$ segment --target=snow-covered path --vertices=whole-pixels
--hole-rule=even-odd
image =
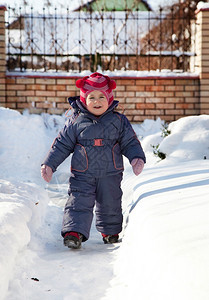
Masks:
[[[92,224],[91,236],[90,240],[83,244],[81,249],[77,250],[73,250],[63,246],[63,242],[60,233],[63,211],[62,205],[64,198],[64,193],[67,194],[67,186],[64,184],[52,185],[49,188],[49,196],[51,199],[48,206],[44,224],[31,238],[29,245],[19,254],[14,271],[14,279],[10,280],[9,291],[6,300],[37,300],[35,299],[58,300],[64,299],[66,300],[101,299],[104,295],[109,286],[109,282],[113,279],[113,263],[114,251],[118,248],[118,244],[112,245],[104,245],[101,236],[96,230],[94,224]]]

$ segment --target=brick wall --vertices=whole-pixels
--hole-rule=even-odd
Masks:
[[[114,91],[115,99],[120,100],[120,104],[119,110],[123,110],[131,122],[140,122],[147,118],[152,119],[160,118],[167,121],[172,121],[185,116],[199,114],[199,79],[196,75],[192,77],[172,77],[168,78],[162,77],[111,77],[117,82],[117,87]],[[38,113],[45,112],[55,114],[62,114],[70,107],[66,99],[70,96],[79,95],[79,89],[76,89],[75,82],[79,77],[59,77],[17,76],[10,76],[6,75],[6,102],[4,106],[21,111],[28,108],[31,113]]]
[[[5,80],[6,64],[5,45],[5,10],[6,10],[5,6],[0,6],[0,105],[5,103]]]
[[[196,12],[197,14],[197,25],[198,23],[196,35],[197,40],[196,45],[197,43],[197,51],[196,49],[197,57],[197,62],[195,66],[195,71],[199,73],[200,77],[200,114],[209,114],[209,9],[207,8],[205,9],[201,9]]]

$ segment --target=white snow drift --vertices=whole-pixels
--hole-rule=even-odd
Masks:
[[[141,176],[135,177],[127,160],[125,159],[126,170],[124,174],[123,191],[124,230],[121,234],[122,243],[105,246],[93,223],[90,239],[83,246],[81,250],[75,251],[64,248],[60,234],[64,202],[66,201],[70,163],[69,157],[57,171],[51,184],[45,185],[40,176],[40,165],[52,142],[66,121],[64,117],[45,114],[39,115],[21,114],[16,111],[0,108],[0,241],[0,289],[1,299],[11,300],[28,299],[61,300],[100,299],[111,300],[115,299],[170,300],[209,300],[209,257],[209,204],[208,200],[209,184],[209,116],[205,115],[183,118],[169,125],[170,134],[166,137],[162,137],[163,122],[159,119],[155,121],[146,119],[141,125],[134,125],[135,130],[142,143],[147,156],[147,163]],[[152,145],[159,145],[158,149],[165,154],[166,158],[161,160],[153,155]]]

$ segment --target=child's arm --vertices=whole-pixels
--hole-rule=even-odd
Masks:
[[[68,124],[70,125],[64,127],[64,128],[59,134],[53,143],[49,152],[42,164],[42,166],[47,166],[51,168],[52,172],[55,172],[57,168],[74,150],[74,146],[76,142],[76,138],[74,133],[73,126],[72,124]],[[43,172],[47,171],[43,168]]]
[[[143,169],[146,158],[140,142],[137,137],[130,123],[127,118],[123,115],[122,116],[122,127],[120,139],[120,145],[122,154],[128,158],[131,165],[132,165],[134,173],[137,175],[139,175]]]

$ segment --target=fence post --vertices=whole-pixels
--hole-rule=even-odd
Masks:
[[[200,114],[209,114],[209,32],[209,8],[204,8],[197,10],[196,15],[197,13],[197,19],[196,42],[197,47],[196,51],[197,57],[195,71],[199,72],[200,80]]]
[[[0,106],[6,107],[6,60],[5,41],[5,15],[6,7],[2,5],[1,7],[0,5]]]

